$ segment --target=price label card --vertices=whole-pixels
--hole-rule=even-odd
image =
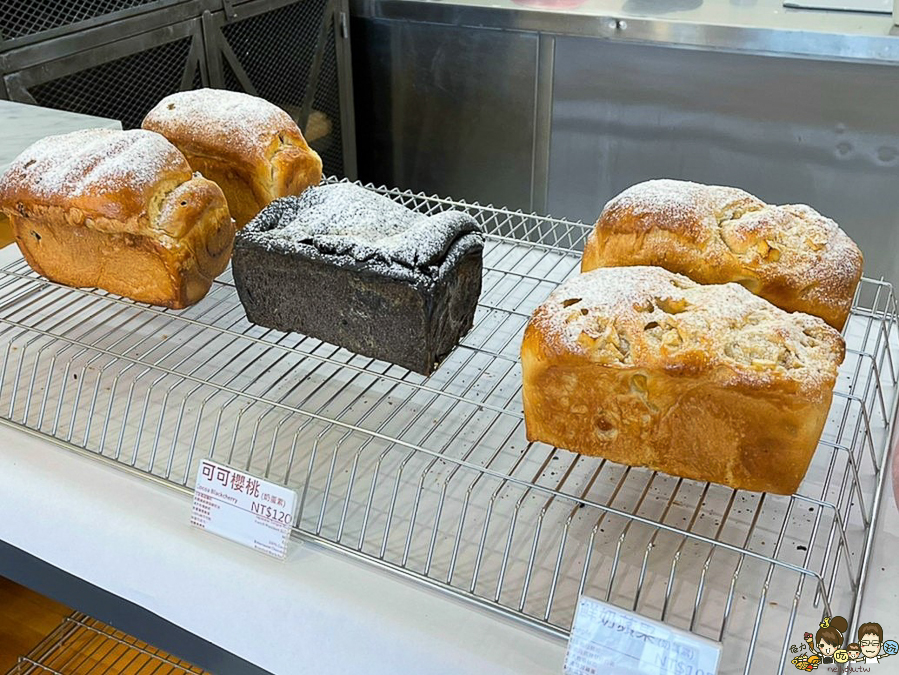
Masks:
[[[618,675],[715,675],[720,655],[720,644],[716,643],[588,597],[582,596],[579,601],[567,651],[564,670],[566,675],[593,675],[601,673],[614,673]]]
[[[297,496],[295,491],[204,458],[198,469],[190,523],[197,527],[282,559],[286,556],[288,541],[295,512]]]

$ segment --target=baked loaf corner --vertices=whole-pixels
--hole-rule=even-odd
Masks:
[[[241,228],[275,198],[299,194],[308,187],[319,183],[322,176],[322,161],[318,154],[310,148],[296,123],[285,111],[264,99],[239,92],[215,89],[200,89],[172,94],[161,101],[147,114],[142,124],[143,128],[162,134],[184,154],[192,168],[219,185],[224,190],[232,215]]]
[[[9,217],[16,240],[27,262],[36,272],[58,283],[78,287],[96,287],[143,302],[181,309],[201,299],[208,291],[213,279],[225,270],[230,257],[235,231],[222,191],[212,182],[194,175],[182,154],[161,135],[142,130],[122,131],[95,129],[44,138],[23,151],[0,180],[0,210]]]
[[[657,265],[705,284],[736,282],[781,308],[819,316],[840,331],[848,318],[857,284],[862,276],[863,256],[853,241],[832,221],[806,205],[771,206],[740,189],[673,180],[652,180],[632,186],[607,203],[588,239],[583,256],[582,271],[628,265]]]
[[[528,439],[630,465],[643,466],[679,476],[750,490],[789,494],[796,491],[810,463],[829,411],[838,368],[844,357],[844,343],[838,332],[816,317],[782,311],[734,283],[704,286],[658,267],[601,268],[575,277],[560,286],[532,315],[522,342],[523,400]]]

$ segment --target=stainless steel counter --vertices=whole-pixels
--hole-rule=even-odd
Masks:
[[[885,63],[899,62],[899,42],[890,15],[867,13],[784,8],[781,0],[455,0],[451,2],[436,0],[354,0],[352,5],[355,15],[376,19],[405,20],[473,27],[545,32],[557,35],[595,37],[621,41],[752,53]]]
[[[807,203],[838,222],[863,249],[867,274],[899,283],[899,141],[899,37],[891,37],[892,16],[786,9],[776,0],[582,0],[456,0],[354,0],[353,41],[359,175],[362,180],[593,222],[608,199],[633,183],[663,177],[742,187],[771,203]],[[524,4],[555,3],[557,9],[533,8]]]

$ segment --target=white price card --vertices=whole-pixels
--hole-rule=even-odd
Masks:
[[[284,558],[296,508],[297,496],[295,491],[204,458],[198,467],[191,519],[192,525],[279,558]]]
[[[564,670],[566,675],[590,675],[609,673],[620,675],[715,675],[720,655],[720,644],[585,596],[580,597],[569,641]]]

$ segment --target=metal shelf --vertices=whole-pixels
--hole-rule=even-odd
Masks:
[[[0,415],[4,422],[182,489],[191,489],[198,459],[209,456],[297,489],[302,497],[296,533],[559,635],[566,636],[581,592],[725,643],[721,673],[782,672],[794,632],[836,612],[852,621],[860,605],[896,405],[899,338],[896,301],[888,283],[864,279],[845,333],[848,347],[826,429],[800,493],[787,497],[745,492],[624,466],[526,441],[520,401],[520,335],[534,307],[579,267],[579,253],[589,229],[580,224],[394,190],[377,191],[426,214],[455,207],[470,212],[488,232],[483,291],[473,330],[430,379],[297,334],[285,334],[248,324],[227,272],[199,305],[179,312],[141,305],[103,292],[64,288],[38,277],[20,260],[0,270]]]
[[[161,675],[204,675],[205,671],[85,615],[76,612],[64,619],[60,625],[26,656],[19,657],[17,664],[7,675]]]

